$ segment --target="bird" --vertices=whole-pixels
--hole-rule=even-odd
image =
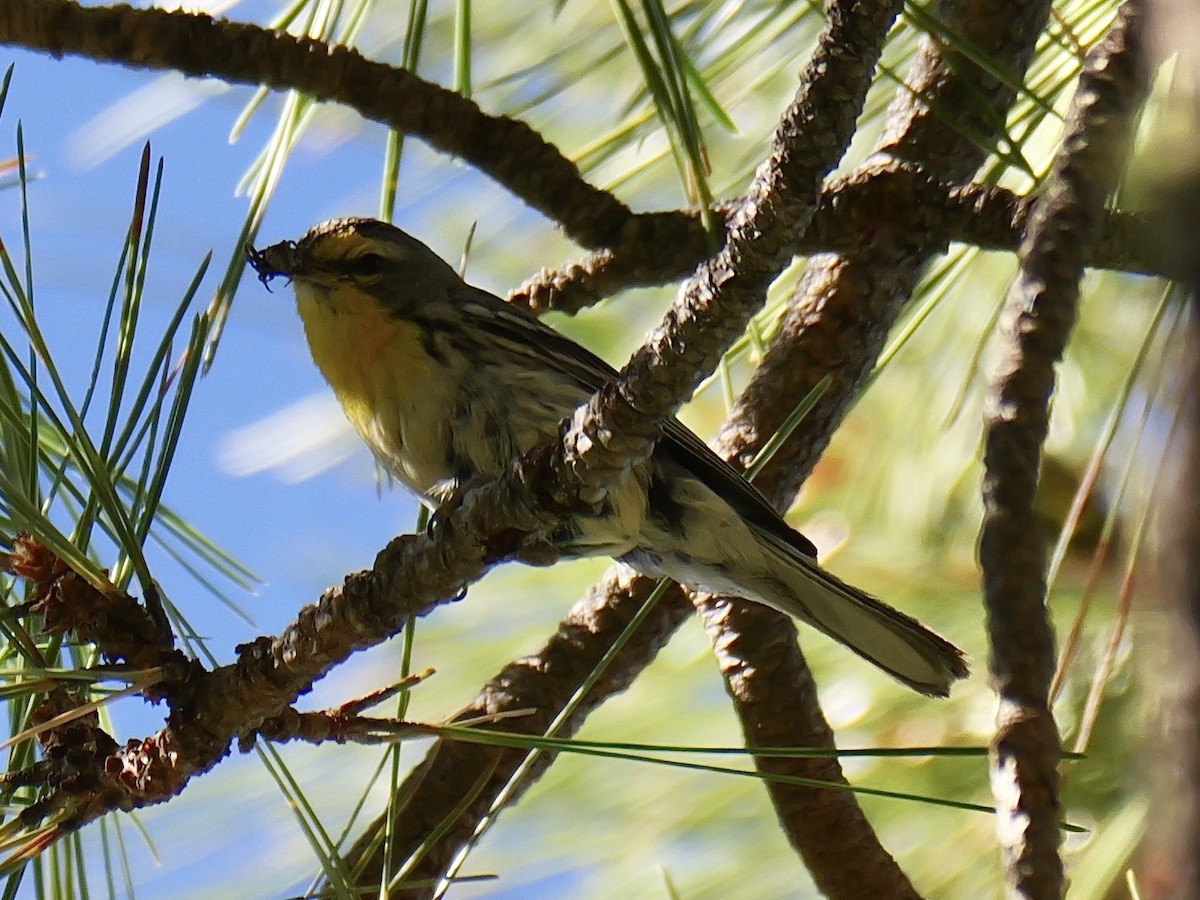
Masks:
[[[435,511],[469,483],[500,476],[512,459],[559,435],[559,423],[618,374],[606,361],[529,313],[467,282],[428,246],[391,223],[368,218],[341,218],[318,224],[297,241],[284,241],[260,250],[246,246],[247,260],[265,286],[278,275],[290,280],[313,359],[353,425],[385,470]],[[594,514],[571,514],[555,527],[551,543],[562,556],[608,555],[651,577],[668,577],[688,587],[759,603],[813,626],[912,689],[930,696],[947,696],[953,682],[969,674],[961,650],[914,619],[821,568],[814,544],[788,525],[764,495],[677,419],[669,418],[647,466],[636,467]]]

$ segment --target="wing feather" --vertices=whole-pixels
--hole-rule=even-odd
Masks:
[[[590,394],[618,376],[618,372],[601,358],[530,314],[480,289],[471,288],[472,296],[464,305],[466,313],[477,312],[479,326],[495,336],[504,338],[511,346],[528,349],[529,366],[547,366],[573,379]],[[667,422],[656,452],[665,452],[721,497],[746,519],[807,556],[815,558],[818,550],[809,540],[789,526],[763,493],[746,480],[738,470],[711,450],[700,438],[673,416]]]

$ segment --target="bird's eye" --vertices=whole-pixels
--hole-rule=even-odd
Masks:
[[[353,264],[353,270],[356,275],[374,276],[382,273],[387,262],[383,256],[373,253],[366,253],[354,259]]]

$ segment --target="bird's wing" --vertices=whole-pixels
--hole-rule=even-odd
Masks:
[[[817,557],[817,549],[807,538],[789,526],[763,493],[746,480],[739,471],[711,450],[697,435],[673,417],[666,422],[658,448],[669,455],[720,496],[747,520],[809,557]],[[549,365],[575,380],[590,393],[618,377],[617,371],[601,358],[530,314],[478,289],[473,289],[488,298],[488,303],[477,297],[489,315],[479,324],[511,344],[529,350],[531,365]]]

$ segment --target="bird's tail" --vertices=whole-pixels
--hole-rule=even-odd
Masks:
[[[913,689],[927,695],[946,696],[953,682],[969,674],[962,651],[912,618],[842,581],[820,567],[816,561],[772,534],[755,528],[767,562],[763,577],[755,579],[755,600],[812,625]]]

